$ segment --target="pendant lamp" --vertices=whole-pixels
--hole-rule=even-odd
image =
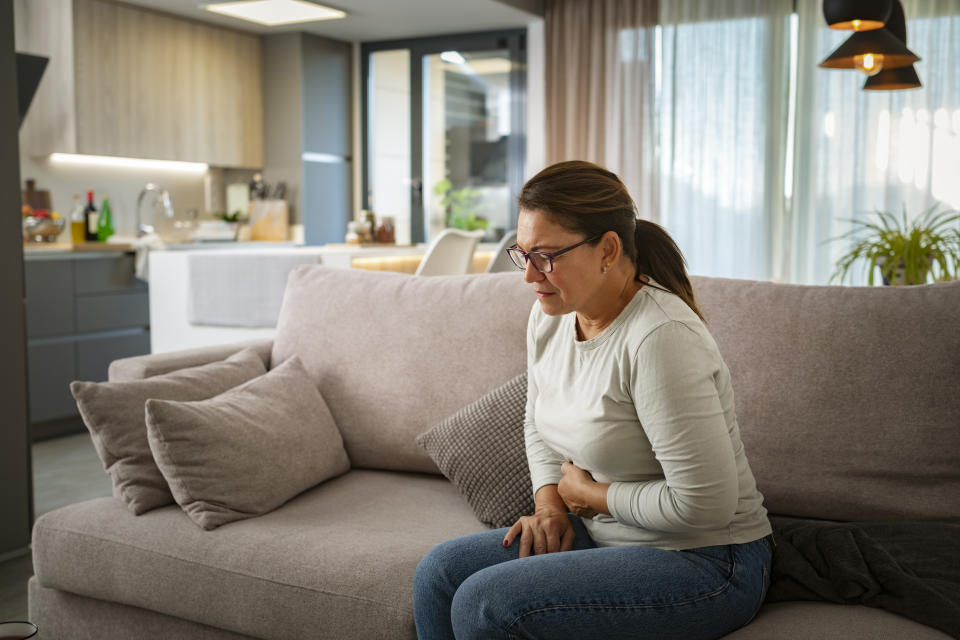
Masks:
[[[824,17],[831,29],[844,30],[865,31],[883,28],[891,12],[895,0],[824,0],[822,5]]]
[[[892,69],[910,66],[921,59],[906,47],[905,43],[887,28],[855,32],[819,65],[823,68],[856,69],[872,76],[884,69]],[[899,0],[894,0],[893,8],[888,16],[890,23],[899,22],[905,34],[905,18]]]
[[[868,77],[863,88],[865,90],[897,90],[917,88],[923,86],[912,64],[904,67],[883,69],[875,75]],[[906,45],[906,31],[905,18],[901,4],[897,1],[886,25],[885,29],[900,40]]]
[[[867,78],[863,89],[875,91],[880,90],[898,90],[918,88],[923,86],[913,66],[911,66],[889,69],[884,69],[877,74]]]

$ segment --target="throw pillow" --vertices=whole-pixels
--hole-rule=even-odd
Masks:
[[[211,397],[265,373],[267,369],[255,350],[245,349],[224,360],[139,380],[120,382],[94,382],[74,381],[70,387],[82,418],[91,435],[96,450],[112,480],[115,493],[135,515],[175,502],[170,489],[155,463],[148,443],[144,412],[145,401],[149,398],[180,400],[198,400]]]
[[[520,516],[533,514],[534,504],[524,441],[524,423],[528,374],[523,373],[482,397],[436,425],[416,439],[447,478],[454,483],[465,497],[480,521],[492,527],[512,526]]]
[[[146,419],[149,443],[157,464],[170,486],[177,503],[196,524],[208,530],[233,521],[265,514],[302,492],[349,469],[350,464],[340,433],[322,396],[310,379],[298,357],[294,356],[266,374],[211,399],[189,402],[150,399],[146,403]]]

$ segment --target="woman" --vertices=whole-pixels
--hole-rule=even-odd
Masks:
[[[759,609],[769,584],[771,529],[739,436],[729,372],[698,310],[680,251],[661,227],[637,218],[634,202],[617,176],[589,162],[563,162],[545,169],[526,183],[520,196],[517,244],[508,251],[538,296],[529,318],[527,340],[529,386],[524,433],[536,508],[509,528],[484,532],[448,541],[433,549],[418,566],[414,582],[414,614],[420,640],[484,638],[718,638],[746,624]]]

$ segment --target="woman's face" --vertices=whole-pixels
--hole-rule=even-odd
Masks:
[[[554,270],[549,273],[541,273],[528,260],[524,274],[525,281],[532,284],[544,312],[549,315],[560,315],[586,308],[592,296],[599,290],[603,255],[600,242],[597,246],[582,245],[557,257],[554,261]],[[583,237],[552,222],[548,216],[537,210],[522,209],[519,213],[517,237],[517,246],[524,251],[556,252],[582,241]]]

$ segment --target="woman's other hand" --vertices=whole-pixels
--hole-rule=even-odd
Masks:
[[[537,492],[535,514],[528,516],[522,516],[508,531],[503,542],[504,547],[510,547],[519,535],[519,557],[524,557],[572,550],[576,533],[567,514],[567,509],[557,491],[557,485],[542,486]]]
[[[606,502],[606,493],[609,485],[597,483],[588,472],[577,466],[572,461],[566,461],[561,468],[563,477],[557,487],[559,495],[572,513],[584,517],[592,517],[599,512],[608,513]]]

